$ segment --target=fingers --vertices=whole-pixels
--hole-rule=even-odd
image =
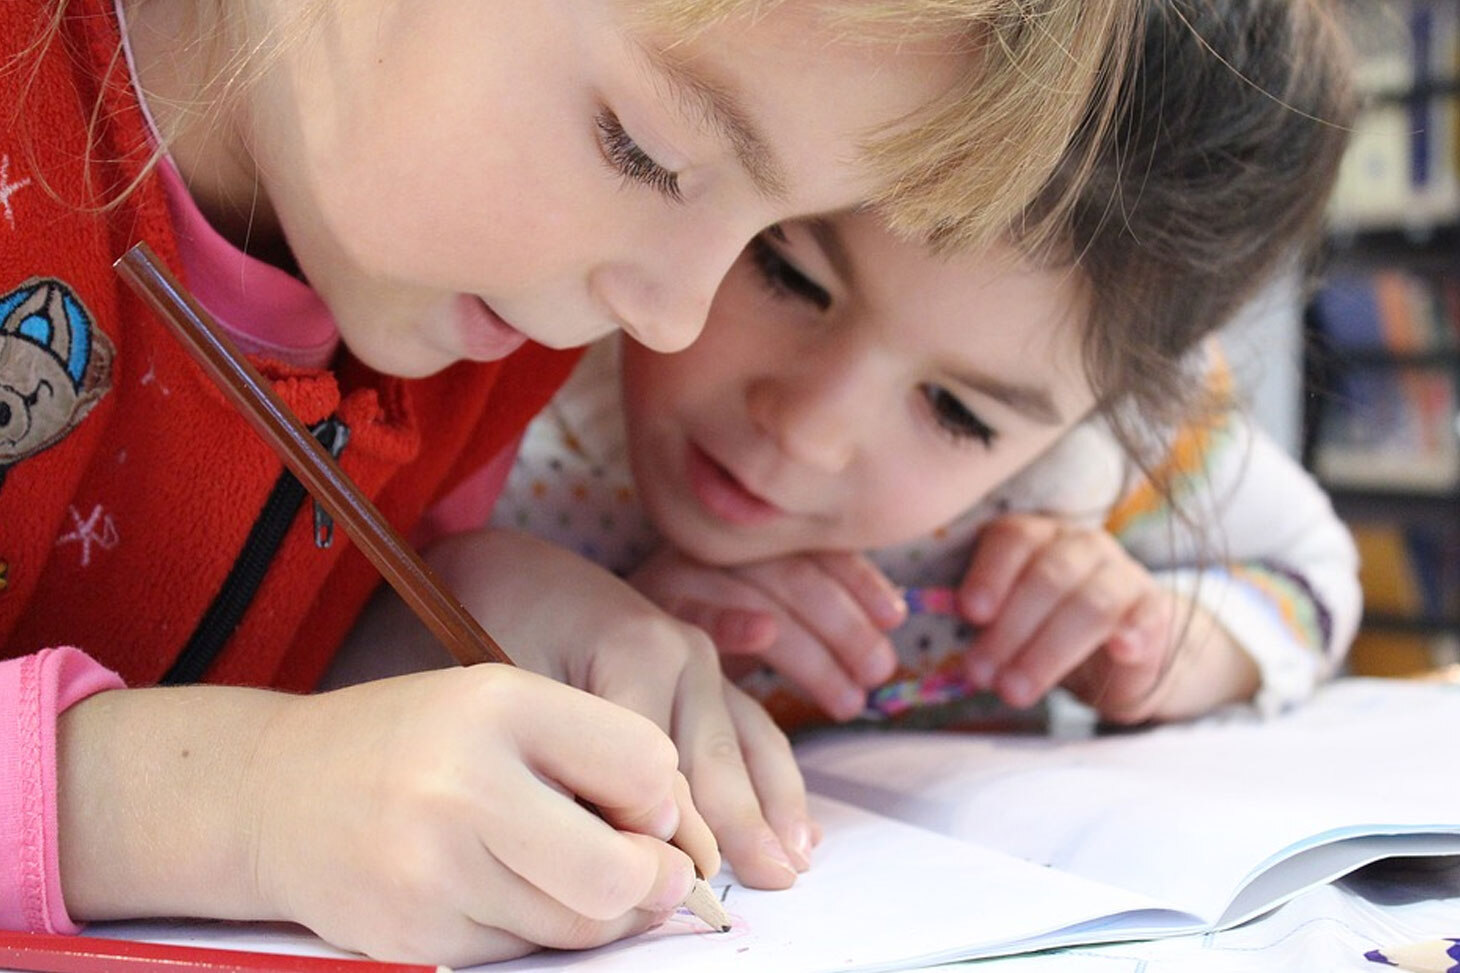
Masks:
[[[766,743],[763,738],[742,740],[739,723],[731,716],[728,699],[733,691],[716,666],[700,663],[685,668],[672,732],[697,804],[740,880],[755,888],[786,888],[796,880],[796,868],[762,811],[761,799],[746,762],[745,747],[760,755]],[[713,648],[706,639],[704,649],[713,660]]]
[[[834,720],[844,721],[855,717],[865,709],[868,687],[848,673],[836,655],[818,638],[790,619],[780,626],[777,641],[761,656],[762,662],[775,670],[781,677],[800,688]]]
[[[906,603],[898,589],[867,555],[856,552],[821,552],[811,556],[816,564],[829,576],[837,581],[874,623],[884,631],[897,627],[907,618],[908,610]]]
[[[818,643],[845,676],[834,694],[826,691],[825,685],[792,677],[817,699],[842,697],[850,704],[847,680],[865,694],[865,690],[885,682],[896,668],[896,653],[885,631],[903,620],[907,610],[899,594],[871,563],[859,555],[824,553],[745,565],[735,569],[736,575],[780,602],[808,641]],[[767,661],[784,674],[790,675],[789,665],[809,648],[806,642],[795,646],[778,644],[768,651]],[[834,715],[853,716],[862,708],[860,699],[853,704],[827,707]],[[812,671],[803,670],[802,677],[831,674],[820,664]],[[783,629],[781,639],[790,637]]]
[[[1104,683],[1086,700],[1107,719],[1119,722],[1138,722],[1149,717],[1159,701],[1158,690],[1169,670],[1174,644],[1172,622],[1172,597],[1169,592],[1153,589],[1134,606],[1109,642],[1106,651],[1110,672]]]
[[[694,877],[685,855],[662,843],[642,836],[626,836],[626,841],[641,859],[658,866],[655,876],[637,905],[607,916],[595,917],[579,913],[558,897],[543,890],[488,854],[472,864],[472,888],[463,891],[463,900],[479,904],[466,915],[478,926],[464,937],[467,947],[455,963],[479,962],[482,955],[500,957],[523,954],[537,948],[586,949],[647,930],[663,922],[685,898]],[[593,887],[612,883],[614,876],[583,873],[577,876],[587,897],[595,897]],[[621,890],[611,889],[605,897],[621,895]]]
[[[1011,515],[992,521],[980,531],[969,566],[959,587],[959,603],[968,620],[977,625],[986,625],[996,618],[1015,583],[1024,572],[1028,564],[1060,531],[1060,524],[1052,518],[1026,515]]]
[[[759,703],[731,684],[726,689],[728,705],[740,739],[745,763],[764,815],[798,873],[810,867],[812,849],[819,836],[811,821],[807,805],[805,784],[787,738]],[[732,867],[739,868],[732,859]]]
[[[539,945],[579,948],[607,942],[649,927],[680,902],[693,881],[690,856],[661,839],[676,832],[703,857],[708,827],[690,804],[672,743],[648,719],[551,680],[519,669],[485,665],[398,677],[280,703],[258,744],[267,773],[246,777],[238,789],[256,824],[255,881],[270,914],[301,922],[335,944],[377,956],[465,965],[520,955]],[[604,816],[648,833],[618,830],[575,801],[576,794],[611,808]]]
[[[676,617],[707,632],[711,636],[721,654],[759,656],[767,652],[774,644],[780,633],[774,613],[725,606],[696,599],[686,598],[679,601],[674,610]]]
[[[631,577],[632,584],[667,612],[708,632],[732,671],[744,672],[744,664],[730,661],[745,654],[774,669],[806,692],[835,719],[850,719],[863,711],[867,689],[885,682],[896,667],[896,654],[884,631],[902,622],[907,608],[897,590],[866,556],[837,552],[789,556],[727,569],[701,564],[670,548],[659,552]]]
[[[497,801],[485,807],[481,819],[481,840],[500,862],[572,912],[591,919],[608,920],[646,901],[667,870],[677,871],[684,893],[693,869],[687,856],[663,843],[683,828],[693,834],[697,816],[678,785],[677,754],[671,742],[647,719],[584,693],[554,684],[549,690],[537,689],[531,713],[519,712],[512,725],[524,761],[499,769],[494,786],[520,795],[516,802]],[[594,804],[597,814],[570,798],[575,795]]]
[[[1006,517],[989,536],[981,538],[960,594],[975,592],[986,602],[994,599],[995,611],[968,651],[966,669],[969,680],[979,688],[992,689],[1013,706],[1030,706],[1115,637],[1138,603],[1154,589],[1149,575],[1104,531],[1063,529],[1052,518]]]

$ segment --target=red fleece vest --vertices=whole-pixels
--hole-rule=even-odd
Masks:
[[[0,601],[0,650],[9,657],[60,644],[78,645],[137,685],[155,681],[168,669],[224,582],[282,469],[279,461],[115,273],[111,264],[134,242],[145,239],[174,270],[179,266],[162,187],[144,168],[153,150],[125,67],[111,0],[71,0],[59,33],[36,55],[14,57],[45,34],[50,3],[33,0],[0,2]],[[459,364],[425,380],[384,377],[350,361],[331,371],[302,371],[256,360],[286,402],[310,426],[333,414],[351,430],[340,465],[404,534],[436,499],[508,444],[565,378],[577,356],[529,345],[500,364]],[[311,689],[379,578],[342,531],[326,549],[314,545],[312,503],[303,504],[249,608],[207,676],[207,681]],[[135,184],[120,205],[102,211],[96,205]]]

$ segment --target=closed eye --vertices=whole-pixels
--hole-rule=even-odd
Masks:
[[[678,174],[662,166],[646,153],[627,132],[615,113],[605,107],[595,118],[599,145],[608,164],[624,178],[648,186],[674,202],[683,202],[683,196],[679,186]]]
[[[959,442],[977,441],[987,448],[992,446],[997,437],[997,432],[970,409],[954,394],[941,386],[926,384],[920,387],[933,419],[940,429]]]
[[[827,311],[831,305],[831,297],[828,291],[803,273],[761,234],[752,240],[749,246],[750,255],[764,284],[778,298],[793,298],[807,301],[821,311]]]

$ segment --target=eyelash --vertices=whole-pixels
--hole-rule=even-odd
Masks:
[[[804,274],[765,239],[765,233],[753,239],[750,245],[751,257],[763,282],[774,296],[781,298],[795,298],[809,302],[822,312],[831,307],[831,297],[827,291]]]
[[[970,440],[976,440],[986,448],[991,448],[998,436],[997,431],[987,424],[950,392],[940,386],[924,384],[920,389],[940,429],[960,443]]]
[[[775,297],[805,300],[824,312],[832,306],[830,294],[803,273],[766,239],[767,234],[776,234],[778,230],[773,229],[753,239],[750,245],[751,256],[762,281]],[[938,428],[959,444],[973,440],[989,449],[997,438],[997,432],[984,422],[952,393],[936,385],[925,385],[920,388]]]
[[[600,146],[608,163],[626,179],[649,186],[673,202],[683,202],[683,196],[679,186],[678,174],[662,166],[644,152],[627,132],[614,112],[604,108],[595,118]]]

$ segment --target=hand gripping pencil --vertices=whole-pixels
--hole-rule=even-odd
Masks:
[[[417,553],[406,543],[246,359],[212,317],[173,276],[145,243],[136,244],[114,264],[119,273],[163,320],[229,399],[326,511],[336,520],[420,619],[462,665],[492,662],[513,666],[511,658],[447,589]],[[695,883],[684,905],[695,915],[721,932],[729,929],[729,921],[721,905],[697,870]]]

